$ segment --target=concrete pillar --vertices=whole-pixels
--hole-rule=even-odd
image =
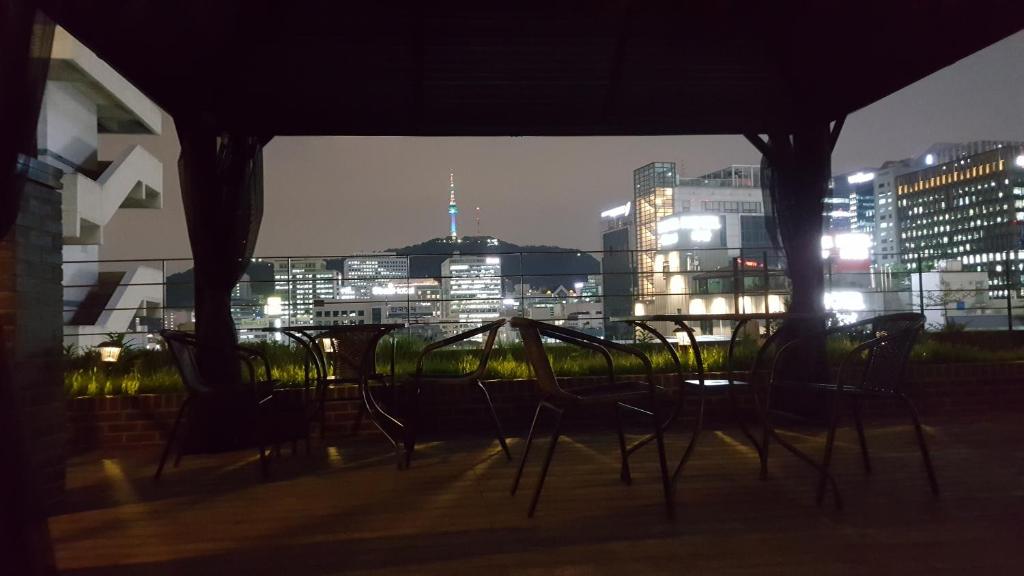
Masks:
[[[7,237],[0,240],[0,324],[4,331],[4,341],[10,350],[15,391],[32,461],[32,478],[44,509],[50,509],[58,502],[64,486],[66,430],[65,405],[61,357],[62,333],[61,251],[62,245],[60,179],[62,171],[33,159],[18,167],[27,170],[29,179],[23,193],[17,223]]]

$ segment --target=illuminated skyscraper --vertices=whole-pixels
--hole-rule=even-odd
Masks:
[[[450,216],[450,239],[456,242],[458,238],[457,233],[456,217],[459,211],[456,203],[455,196],[454,173],[450,171],[450,182],[449,186],[450,196],[450,200],[448,208],[448,213]]]
[[[654,291],[655,257],[658,246],[658,237],[657,224],[659,220],[674,213],[673,190],[676,183],[676,165],[672,162],[655,162],[634,170],[634,191],[632,208],[634,221],[633,231],[635,238],[637,282],[635,294],[637,302],[646,302],[652,300]]]

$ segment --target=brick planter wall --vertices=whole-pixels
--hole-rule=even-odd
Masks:
[[[910,367],[908,391],[925,420],[966,415],[982,415],[988,412],[1024,410],[1024,362],[987,365],[920,365]],[[134,446],[154,446],[162,444],[185,394],[131,396],[74,398],[67,401],[70,449],[79,452],[95,449]],[[473,388],[444,386],[424,391],[421,398],[422,428],[425,434],[432,432],[491,434],[491,427],[480,392]],[[536,386],[534,380],[504,380],[486,384],[508,435],[523,435],[531,420],[537,399]],[[358,392],[356,386],[344,386],[330,389],[326,417],[328,436],[348,432],[358,410]],[[728,398],[723,393],[708,397],[705,414],[712,425],[730,417]],[[900,403],[885,401],[870,403],[864,408],[868,418],[889,417],[903,414]],[[601,382],[597,378],[577,378],[564,381],[565,388]],[[740,396],[741,408],[749,412],[753,406],[748,394]],[[361,434],[376,433],[371,423],[364,422]],[[697,399],[691,397],[685,414],[692,414]],[[593,418],[604,418],[607,414],[593,414]]]

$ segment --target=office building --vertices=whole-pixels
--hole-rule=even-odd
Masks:
[[[343,275],[343,286],[340,296],[344,298],[366,298],[373,294],[374,289],[384,288],[397,281],[407,279],[409,275],[409,258],[405,256],[398,256],[393,253],[372,253],[355,255],[345,259]]]
[[[601,212],[602,238],[601,278],[605,318],[630,315],[633,310],[633,290],[636,283],[634,263],[635,236],[633,232],[632,202],[627,203]],[[610,323],[606,322],[608,338],[622,340],[630,338],[632,332],[627,325],[619,323]]]
[[[732,258],[740,257],[761,261],[767,257],[775,264],[774,250],[765,228],[759,166],[747,165],[735,165],[695,178],[679,178],[674,191],[674,217],[663,218],[657,223],[658,250],[678,252],[681,270],[706,270],[729,266]],[[667,260],[663,259],[660,266],[655,266],[655,272],[664,272],[663,268]]]
[[[657,224],[658,239],[651,280],[655,297],[645,302],[637,298],[636,311],[647,313],[695,313],[752,311],[782,306],[780,278],[771,278],[771,302],[767,302],[769,275],[780,276],[767,268],[779,268],[779,259],[765,228],[759,166],[735,165],[695,178],[680,178],[674,190],[674,214],[661,219]],[[751,296],[732,298],[733,293],[753,292]],[[672,326],[657,326],[671,333]],[[704,326],[710,332],[714,327]]]
[[[634,243],[636,251],[635,264],[636,280],[634,297],[641,302],[649,301],[654,295],[653,275],[655,271],[654,261],[658,245],[658,236],[657,225],[661,219],[672,214],[674,209],[673,194],[677,176],[675,162],[654,162],[634,170],[633,176],[634,184],[632,208],[634,221],[633,230],[635,237]]]
[[[896,178],[912,169],[913,161],[909,159],[894,161],[888,161],[876,170],[873,182],[875,198],[875,223],[873,233],[873,243],[872,260],[876,270],[883,271],[891,268],[899,263],[898,220],[898,213],[896,209],[896,199],[895,186]]]
[[[905,265],[931,270],[939,260],[956,259],[961,261],[965,271],[987,272],[989,277],[989,296],[1006,298],[1009,281],[1019,297],[1021,262],[1024,258],[1021,236],[1024,213],[1024,144],[997,143],[994,148],[968,155],[948,155],[942,163],[933,151],[925,156],[925,167],[896,176],[896,204],[901,262]],[[969,150],[980,149],[980,144],[971,142]]]
[[[313,319],[313,304],[315,300],[333,299],[337,297],[342,279],[342,274],[336,270],[328,269],[325,259],[282,258],[269,260],[274,265],[274,296],[280,298],[281,315],[291,324],[308,323]]]
[[[873,168],[864,168],[834,176],[832,184],[832,209],[826,228],[826,233],[852,232],[873,235],[875,224],[876,195],[875,182],[877,170]]]
[[[454,323],[479,324],[497,319],[502,311],[502,294],[501,259],[497,256],[455,255],[443,261],[441,268],[442,280],[443,319],[450,324],[447,328],[452,331],[465,330],[466,326],[460,326]]]

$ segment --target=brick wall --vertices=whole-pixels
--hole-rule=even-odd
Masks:
[[[908,389],[924,420],[982,414],[993,411],[1024,411],[1024,362],[991,365],[951,365],[915,366],[911,368]],[[97,398],[79,398],[68,400],[70,447],[77,452],[101,448],[159,445],[172,425],[177,409],[185,396],[181,394],[167,394]],[[433,432],[491,434],[491,425],[480,393],[469,386],[442,386],[424,392],[421,398],[422,428],[425,434]],[[486,384],[507,435],[523,435],[530,423],[537,398],[535,382],[531,380],[492,381]],[[331,388],[326,420],[328,436],[347,433],[358,410],[358,393],[355,385]],[[732,417],[728,397],[714,393],[705,403],[705,413],[710,424],[726,422]],[[875,401],[864,406],[867,418],[888,418],[905,415],[899,402]],[[744,393],[740,398],[740,408],[750,416],[753,408],[750,396]],[[600,380],[590,378],[567,379],[565,386],[593,384]],[[696,404],[696,397],[688,401],[684,414],[692,417]],[[372,425],[365,421],[361,433],[375,433]],[[606,418],[609,414],[590,414],[591,421]]]
[[[54,188],[55,180],[46,185],[30,180],[25,187],[18,219],[13,231],[0,242],[0,324],[4,330],[4,340],[10,347],[15,388],[32,459],[33,481],[46,508],[58,501],[64,484],[66,418],[62,368],[60,364],[62,336],[61,251],[61,194]]]

